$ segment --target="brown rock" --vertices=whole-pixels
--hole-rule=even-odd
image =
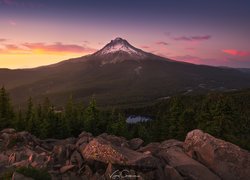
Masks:
[[[166,179],[171,180],[184,180],[182,176],[179,174],[177,170],[172,167],[168,165],[166,165],[164,169],[164,171]]]
[[[8,163],[11,164],[15,163],[16,159],[16,153],[13,153],[9,156]]]
[[[144,152],[142,153],[146,152],[150,152],[151,154],[155,154],[159,152],[161,150],[159,149],[160,143],[154,142],[152,143],[150,143],[144,147],[142,147],[136,151],[140,152]]]
[[[63,145],[55,145],[53,150],[55,162],[57,163],[64,164],[66,160],[66,147]]]
[[[14,163],[13,165],[12,163],[12,166],[17,167],[27,167],[29,164],[28,160],[22,160],[22,161]]]
[[[159,161],[155,158],[150,155],[148,155],[134,151],[125,147],[122,147],[116,146],[112,144],[108,141],[100,137],[93,139],[81,152],[83,157],[87,160],[94,160],[106,163],[125,165],[132,166],[136,166],[146,168],[155,168],[159,165]]]
[[[188,153],[200,162],[209,168],[221,177],[222,179],[233,180],[242,179],[240,180],[249,179],[250,175],[250,153],[233,144],[216,138],[210,135],[199,130],[193,130],[187,134],[185,142],[185,148]]]
[[[9,157],[8,156],[4,154],[0,154],[0,163],[2,163],[7,164],[9,160]]]
[[[98,136],[108,141],[112,144],[116,146],[125,147],[129,147],[127,140],[123,137],[120,137],[112,135],[108,135],[107,133],[104,133]]]
[[[79,138],[86,137],[92,137],[92,134],[88,132],[82,131],[84,132],[80,132],[82,133],[78,135],[80,136],[78,136]]]
[[[82,173],[83,175],[89,179],[89,178],[93,176],[93,172],[92,171],[88,165],[84,165],[82,169],[83,172]]]
[[[76,143],[77,148],[78,147],[81,146],[81,145],[89,142],[90,140],[90,138],[88,137],[84,137],[86,136],[83,137],[79,139],[78,140]]]
[[[161,143],[159,147],[159,148],[164,149],[166,149],[174,146],[178,147],[183,148],[183,142],[173,139],[169,139],[171,140],[166,140]]]
[[[191,158],[183,152],[181,148],[177,147],[170,147],[172,148],[165,149],[158,153],[158,155],[159,157],[164,159],[169,165],[173,167],[183,176],[188,178],[192,180],[219,180],[220,178],[203,165],[196,161]]]
[[[70,163],[77,166],[79,169],[81,167],[83,163],[83,159],[81,155],[78,151],[74,151],[71,156],[70,159]]]
[[[0,132],[1,134],[4,133],[12,134],[16,132],[16,130],[12,128],[6,128],[8,129],[4,129]]]
[[[72,170],[75,166],[76,165],[66,165],[68,166],[64,166],[60,168],[60,173],[62,173],[62,174],[67,172],[68,171]]]
[[[128,144],[129,144],[129,147],[134,150],[136,150],[140,148],[144,142],[142,139],[138,138],[133,138],[135,139],[131,139]]]
[[[33,178],[27,177],[17,172],[14,172],[12,176],[12,180],[35,180]]]

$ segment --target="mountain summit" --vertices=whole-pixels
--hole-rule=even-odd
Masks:
[[[116,38],[106,45],[100,50],[93,54],[94,57],[104,58],[103,64],[110,63],[115,63],[123,61],[127,59],[132,60],[139,60],[147,58],[149,55],[150,54],[143,51],[140,49],[136,48],[126,41],[126,40],[119,37]]]
[[[32,97],[37,101],[41,101],[44,97],[48,97],[57,105],[61,105],[68,100],[68,94],[72,94],[77,101],[87,103],[90,97],[94,94],[100,105],[127,105],[152,102],[178,94],[187,94],[204,93],[212,91],[229,91],[237,89],[250,88],[250,75],[241,70],[236,69],[215,67],[179,62],[152,54],[143,51],[131,45],[125,40],[121,38],[117,38],[111,41],[100,50],[93,54],[60,62],[56,64],[32,69],[8,70],[0,70],[0,85],[4,85],[8,89],[17,106],[26,102],[27,96]]]

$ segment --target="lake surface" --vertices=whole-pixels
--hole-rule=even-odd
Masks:
[[[140,122],[144,122],[152,120],[150,117],[137,115],[131,115],[127,117],[126,122],[131,124]]]

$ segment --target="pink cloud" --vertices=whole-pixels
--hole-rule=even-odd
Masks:
[[[16,26],[17,25],[16,21],[12,20],[9,20],[8,23],[12,26]]]
[[[141,48],[145,49],[149,49],[150,47],[146,45],[142,45]]]
[[[169,44],[163,41],[159,41],[155,43],[158,45],[166,45],[164,46],[168,45],[169,45]]]
[[[24,43],[19,45],[13,44],[8,44],[4,45],[4,48],[0,49],[1,54],[2,53],[9,54],[21,54],[19,53],[26,54],[30,54],[37,51],[38,52],[46,54],[47,52],[48,54],[55,53],[55,54],[62,53],[70,54],[74,53],[81,54],[81,53],[85,54],[87,53],[91,53],[95,51],[95,49],[84,46],[77,45],[73,44],[64,44],[60,42],[52,44],[40,43]]]
[[[223,52],[230,55],[235,56],[239,56],[243,57],[248,56],[250,55],[250,52],[245,51],[241,51],[233,49],[225,49],[227,50],[222,50],[222,52]]]
[[[203,41],[211,39],[211,36],[210,35],[206,35],[204,36],[182,36],[173,38],[174,40],[179,41]]]
[[[57,53],[59,52],[64,53],[90,53],[95,51],[95,49],[90,48],[83,46],[71,44],[64,44],[60,42],[58,42],[53,44],[37,43],[27,43],[21,44],[25,47],[28,48],[33,51],[37,50],[46,51],[44,52]]]
[[[8,40],[7,39],[1,38],[0,37],[0,42],[4,42]]]
[[[193,56],[187,55],[183,56],[179,56],[171,57],[175,60],[185,62],[197,64],[202,64],[203,62],[203,60],[201,58]]]

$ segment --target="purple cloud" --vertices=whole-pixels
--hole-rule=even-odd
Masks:
[[[188,36],[190,37],[186,36],[182,36],[173,38],[174,40],[179,41],[203,41],[211,39],[211,36],[209,35],[206,35],[202,36]]]
[[[0,0],[0,4],[3,4],[9,6],[14,6],[29,7],[40,7],[44,6],[42,4],[37,2],[33,2],[30,0],[24,0],[26,1],[22,0]]]

